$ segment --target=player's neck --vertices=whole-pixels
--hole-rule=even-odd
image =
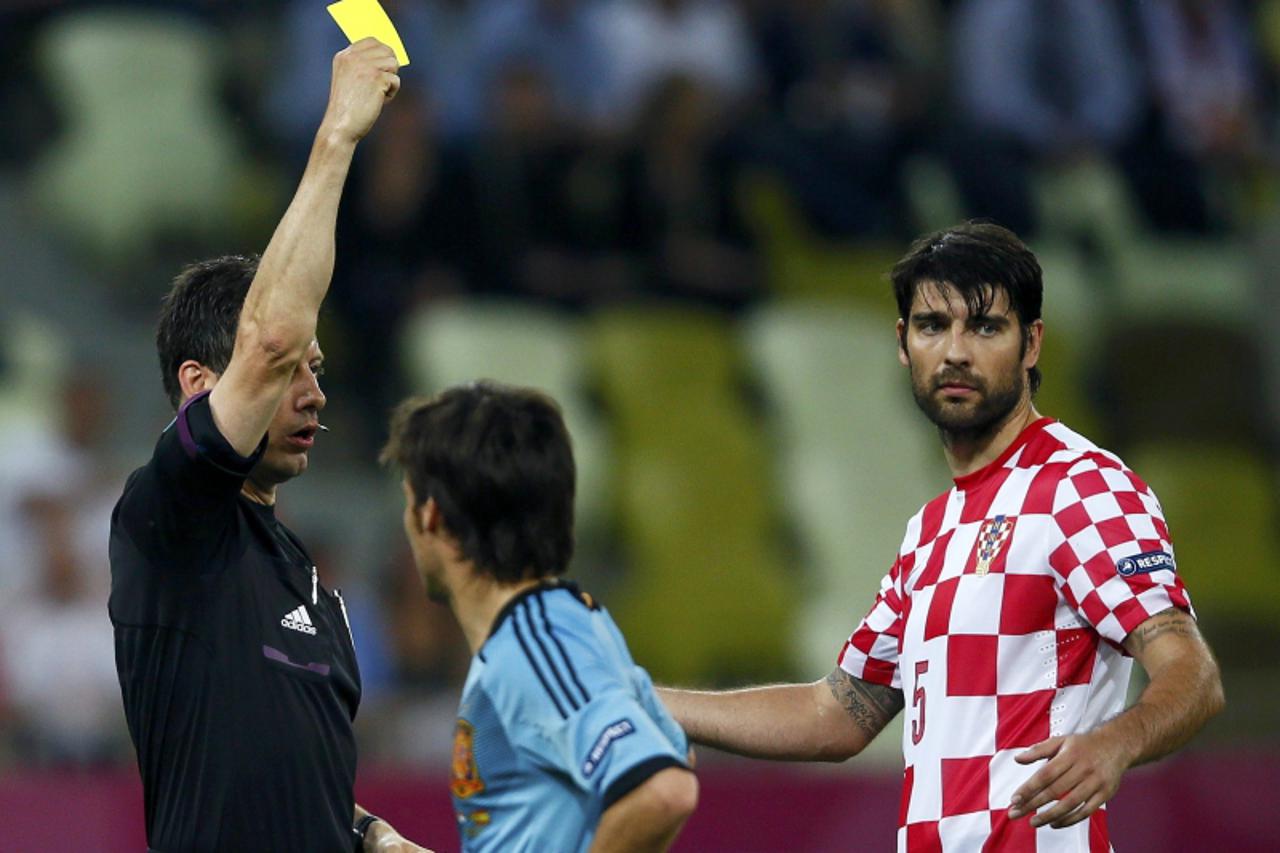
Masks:
[[[1028,399],[1016,407],[1000,424],[990,431],[977,436],[943,433],[944,452],[953,477],[959,478],[979,470],[997,460],[1026,428],[1041,417],[1030,400]]]
[[[498,615],[509,601],[522,592],[541,583],[542,579],[529,579],[510,584],[499,583],[490,577],[478,574],[467,565],[467,576],[450,591],[450,604],[466,639],[472,655],[476,654],[486,641]]]

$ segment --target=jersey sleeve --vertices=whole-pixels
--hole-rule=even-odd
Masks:
[[[599,801],[601,813],[663,768],[687,766],[685,751],[671,739],[651,713],[629,690],[611,690],[600,695],[569,720],[565,732],[569,753],[574,763],[568,768],[577,785],[590,793]]]
[[[687,736],[683,729],[662,703],[658,697],[648,672],[642,667],[634,666],[632,676],[634,691],[641,703],[667,739],[675,748],[678,755],[684,760],[688,756],[689,744]]]
[[[252,456],[240,456],[220,433],[214,421],[207,391],[189,398],[158,440],[152,458],[130,481],[117,508],[117,521],[128,535],[154,557],[177,556],[200,549],[234,514],[234,500],[244,481],[265,450],[266,435]]]
[[[903,628],[903,612],[900,588],[902,563],[900,557],[882,581],[879,592],[870,610],[845,643],[837,659],[837,665],[850,675],[865,681],[901,689],[901,680],[898,666]]]
[[[656,699],[647,675],[637,667],[629,677],[582,654],[577,647],[572,661],[554,650],[541,662],[546,696],[554,700],[551,714],[542,714],[541,725],[529,719],[512,733],[520,750],[536,764],[568,779],[597,803],[600,814],[659,771],[669,767],[687,767],[687,742],[683,732]],[[547,726],[548,716],[558,722]]]
[[[1187,590],[1177,573],[1173,545],[1160,505],[1151,489],[1134,473],[1118,465],[1107,465],[1088,458],[1070,468],[1057,486],[1052,513],[1058,539],[1048,558],[1067,601],[1101,636],[1119,647],[1125,638],[1146,619],[1174,606],[1194,615]]]

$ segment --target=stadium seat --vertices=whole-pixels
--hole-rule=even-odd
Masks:
[[[840,644],[868,608],[899,547],[906,522],[920,505],[950,485],[929,427],[912,402],[907,371],[898,363],[892,321],[872,313],[835,309],[824,303],[795,302],[764,306],[743,324],[743,343],[763,386],[775,440],[775,466],[787,519],[799,540],[805,577],[802,611],[792,653],[802,673],[828,670]]]
[[[588,334],[593,356],[603,359],[609,365],[605,390],[614,394],[611,402],[616,405],[640,405],[648,409],[654,403],[631,393],[631,383],[639,383],[662,388],[682,401],[709,391],[718,395],[732,395],[739,365],[728,321],[714,314],[678,305],[616,309],[599,312],[590,320]]]
[[[578,322],[573,316],[529,303],[510,301],[457,300],[429,302],[407,318],[402,334],[405,368],[410,381],[424,391],[434,391],[450,385],[486,378],[539,387],[558,397],[580,398],[584,372],[583,353]]]
[[[1036,399],[1037,407],[1042,413],[1055,418],[1095,441],[1103,440],[1103,423],[1096,403],[1097,391],[1094,387],[1097,348],[1103,332],[1098,318],[1106,316],[1107,295],[1098,283],[1090,279],[1089,272],[1081,255],[1068,244],[1036,241],[1032,246],[1042,268],[1044,287],[1043,318],[1047,326],[1039,365],[1045,378]]]
[[[1098,250],[1105,256],[1112,256],[1130,243],[1138,234],[1138,218],[1132,198],[1123,178],[1112,165],[1101,159],[1088,159],[1065,167],[1042,169],[1033,177],[1032,190],[1042,237],[1061,242],[1082,244]]]
[[[780,677],[790,672],[787,647],[796,594],[781,552],[767,444],[738,390],[738,358],[729,322],[720,316],[680,308],[642,307],[602,311],[591,320],[588,332],[591,359],[614,429],[618,458],[616,488],[623,545],[630,555],[630,569],[611,605],[638,661],[664,679],[699,683]]]
[[[959,189],[945,164],[931,156],[915,156],[908,160],[904,168],[904,186],[915,229],[921,233],[933,232],[953,226],[966,218],[964,204]]]
[[[780,181],[763,175],[752,175],[743,179],[739,187],[740,203],[747,221],[758,241],[769,270],[769,291],[781,297],[829,297],[841,300],[853,300],[884,312],[891,312],[893,304],[887,285],[889,272],[900,253],[897,247],[844,244],[822,239],[812,231],[799,208]]]
[[[1101,358],[1106,367],[1105,394],[1113,402],[1109,414],[1114,444],[1122,451],[1138,441],[1162,439],[1232,445],[1256,450],[1269,446],[1269,425],[1260,407],[1257,371],[1262,359],[1256,339],[1236,326],[1191,319],[1166,321],[1156,318],[1119,324],[1111,330],[1104,341]]]
[[[0,434],[16,433],[23,430],[55,432],[61,416],[61,397],[62,381],[70,367],[70,349],[62,331],[36,316],[24,311],[18,311],[0,321],[0,409]]]
[[[1040,263],[1044,285],[1043,316],[1055,329],[1060,329],[1079,343],[1083,350],[1095,345],[1100,335],[1099,320],[1107,303],[1107,282],[1094,279],[1089,266],[1079,250],[1070,243],[1050,240],[1033,240],[1030,246]]]
[[[915,414],[906,371],[898,361],[894,318],[824,301],[793,300],[763,306],[743,322],[743,341],[754,371],[761,378],[785,440],[798,444],[831,441],[847,446],[841,431],[852,429],[863,435],[887,421]]]
[[[242,167],[231,125],[216,103],[221,44],[215,34],[189,17],[156,10],[100,9],[53,16],[39,38],[36,56],[67,126],[35,168],[32,188],[39,207],[97,259],[119,265],[144,256],[157,237],[213,238],[227,231]]]
[[[1075,431],[1096,442],[1103,442],[1109,434],[1093,398],[1098,393],[1093,388],[1092,365],[1088,357],[1092,350],[1082,350],[1075,342],[1051,331],[1043,342],[1039,364],[1044,378],[1033,402],[1039,412],[1062,422]]]
[[[542,389],[559,401],[572,435],[578,478],[576,509],[580,535],[597,535],[608,517],[609,449],[605,430],[588,400],[588,372],[580,321],[571,315],[517,301],[475,301],[431,302],[406,319],[401,346],[404,372],[412,388],[421,393],[435,392],[449,386],[485,378]]]
[[[761,521],[761,509],[773,495],[746,461],[693,440],[670,452],[645,447],[621,457],[619,490],[622,541],[630,557],[630,569],[610,603],[638,661],[664,680],[702,684],[778,678],[790,673],[787,648],[795,613],[796,590],[779,549],[775,526]]]
[[[1275,559],[1280,550],[1280,506],[1277,502],[1273,470],[1263,456],[1235,446],[1197,442],[1162,441],[1144,443],[1126,454],[1126,462],[1145,479],[1158,496],[1173,537],[1179,573],[1190,588],[1194,604],[1203,620],[1216,627],[1237,621],[1273,627],[1280,623],[1280,572]]]
[[[1240,326],[1246,326],[1256,303],[1250,261],[1251,255],[1246,247],[1231,242],[1145,238],[1127,241],[1114,256],[1118,320],[1122,322],[1151,319],[1212,321]]]

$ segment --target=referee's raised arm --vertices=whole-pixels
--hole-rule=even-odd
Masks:
[[[263,437],[299,363],[305,358],[315,337],[318,312],[330,283],[334,265],[334,236],[339,202],[357,142],[372,128],[383,107],[399,90],[398,64],[392,49],[372,39],[364,39],[335,55],[330,98],[300,185],[265,251],[243,305],[231,360],[209,396],[216,427],[238,453],[250,455]],[[180,383],[200,382],[200,369],[193,361],[191,374],[180,367]]]

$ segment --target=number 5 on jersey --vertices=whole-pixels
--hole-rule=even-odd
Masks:
[[[926,695],[924,686],[920,684],[921,676],[928,671],[928,660],[923,660],[915,662],[915,679],[912,702],[912,707],[915,712],[915,718],[911,722],[912,744],[919,744],[924,737],[926,721]]]

